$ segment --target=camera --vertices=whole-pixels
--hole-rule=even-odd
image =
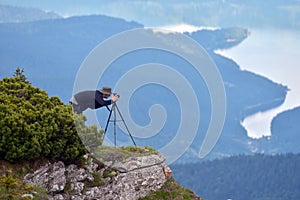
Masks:
[[[119,99],[120,97],[121,96],[117,93],[113,93],[113,96],[118,96]]]

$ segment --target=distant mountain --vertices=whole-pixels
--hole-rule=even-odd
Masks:
[[[199,194],[205,199],[209,200],[224,199],[234,199],[251,200],[255,199],[268,200],[273,200],[277,199],[284,200],[295,200],[300,198],[299,182],[300,178],[299,167],[300,169],[300,154],[286,154],[270,156],[266,155],[259,154],[252,156],[247,156],[243,155],[199,163],[178,165],[171,165],[175,178],[182,186],[191,188],[194,191]]]
[[[61,16],[53,12],[46,12],[42,10],[34,8],[28,7],[18,7],[6,5],[0,5],[0,23],[15,23],[33,21],[49,19],[54,19],[61,18]]]
[[[25,5],[46,10],[51,10],[69,16],[82,15],[99,14],[121,18],[125,19],[129,21],[133,20],[142,23],[146,26],[160,26],[184,23],[199,26],[229,27],[236,26],[251,28],[268,28],[291,29],[300,29],[300,23],[299,0],[290,0],[286,1],[280,0],[253,0],[249,1],[229,0],[200,0],[202,1],[188,0],[183,1],[177,0],[169,0],[159,1],[155,0],[141,1],[121,0],[109,1],[111,0],[93,1],[87,2],[83,0],[77,0],[76,4],[71,0],[55,2],[51,1],[42,3],[32,0],[27,0],[26,3],[19,1],[18,2],[12,1],[7,3],[14,5]]]
[[[86,16],[82,17],[78,17],[55,19],[39,21],[19,23],[0,24],[0,32],[1,56],[1,68],[0,77],[12,75],[17,66],[24,67],[29,78],[32,82],[48,92],[51,96],[56,95],[60,96],[63,101],[67,102],[72,94],[73,82],[76,76],[77,71],[84,59],[95,46],[108,37],[123,31],[135,28],[143,27],[142,25],[134,22],[126,22],[125,20],[102,16]]]
[[[300,111],[300,107],[297,107],[291,110],[285,111],[277,115],[272,121],[271,132],[272,130],[271,143],[271,148],[273,151],[288,152],[295,151],[296,149],[299,153],[300,151],[300,146],[294,141],[300,141]],[[277,145],[272,145],[274,143]]]
[[[228,27],[237,26],[251,28],[262,28],[299,29],[300,25],[299,0],[293,0],[286,1],[278,0],[267,0],[263,1],[257,0],[246,1],[232,0],[213,0],[195,1],[191,0],[185,1],[172,0],[162,1],[148,1],[144,4],[140,2],[129,2],[131,1],[124,2],[120,0],[118,2],[110,3],[106,3],[113,8],[124,7],[129,8],[123,12],[117,14],[119,15],[117,16],[128,19],[133,15],[135,20],[137,20],[149,26],[158,25],[164,25],[180,23],[186,23],[201,26]],[[103,11],[105,14],[112,15],[113,13]],[[166,19],[163,21],[160,19]]]
[[[104,0],[100,1],[91,1],[87,2],[83,0],[76,0],[76,7],[73,0],[66,0],[57,2],[49,1],[38,2],[10,1],[6,1],[7,4],[14,5],[36,7],[46,10],[50,10],[59,13],[64,16],[89,15],[94,14],[111,16],[124,19],[128,21],[136,21],[142,23],[146,26],[161,26],[185,23],[197,26],[230,27],[236,26],[250,28],[268,28],[291,29],[299,30],[300,26],[299,0],[290,0],[286,1],[282,0],[253,0],[249,1],[227,0],[203,0],[199,1],[189,0],[182,1],[178,0],[169,0],[159,1],[155,0],[143,1],[115,0],[115,1]]]
[[[25,68],[25,74],[33,84],[47,91],[50,96],[59,96],[66,104],[72,95],[73,85],[78,69],[85,58],[96,45],[113,35],[126,30],[144,27],[141,24],[111,17],[95,15],[21,23],[0,24],[0,73],[0,77],[11,76],[18,66]],[[247,36],[248,30],[240,28],[230,28],[211,31],[203,30],[188,35],[204,47],[216,64],[224,81],[227,99],[227,109],[225,125],[221,137],[210,155],[212,157],[217,157],[241,153],[252,154],[252,150],[248,144],[251,139],[246,136],[246,132],[240,124],[241,120],[251,114],[269,109],[279,105],[284,101],[287,89],[286,87],[275,83],[265,78],[249,72],[240,70],[239,66],[233,61],[214,53],[214,50],[221,48],[228,48],[242,42]],[[200,101],[201,118],[197,135],[188,151],[180,160],[185,161],[193,161],[199,157],[197,153],[202,143],[210,121],[211,112],[210,95],[207,90],[204,80],[195,78],[194,73],[187,62],[165,52],[150,49],[143,51],[135,51],[112,63],[110,67],[116,67],[111,76],[106,78],[107,83],[113,87],[122,73],[130,70],[132,66],[137,66],[147,63],[159,63],[174,67],[178,71],[185,72],[194,88]],[[144,87],[139,95],[133,95],[132,116],[140,124],[147,124],[149,120],[147,110],[150,106],[159,102],[163,105],[168,113],[168,119],[162,131],[154,137],[144,139],[137,139],[137,145],[148,145],[158,149],[174,137],[180,122],[180,111],[178,102],[174,101],[174,95],[167,91],[161,91],[155,86]],[[107,113],[103,111],[97,111],[102,127],[106,121]],[[120,141],[129,139],[126,134],[117,135]],[[167,103],[166,99],[173,99]]]

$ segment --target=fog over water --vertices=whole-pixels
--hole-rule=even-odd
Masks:
[[[249,116],[243,121],[241,123],[245,128],[249,137],[258,138],[271,135],[271,121],[276,115],[284,111],[300,106],[300,78],[299,80],[300,72],[300,31],[276,30],[250,30],[251,35],[239,45],[230,49],[217,51],[215,52],[234,60],[239,65],[242,70],[247,70],[268,78],[277,83],[287,86],[289,89],[284,103],[278,107],[264,112],[260,112],[253,115]]]

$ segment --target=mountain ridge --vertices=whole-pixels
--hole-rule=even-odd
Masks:
[[[250,28],[275,27],[279,29],[299,29],[299,2],[296,0],[285,1],[279,0],[267,0],[263,2],[259,0],[245,1],[239,1],[233,0],[229,1],[213,0],[197,1],[189,0],[184,2],[175,0],[158,2],[154,0],[145,2],[137,1],[125,1],[119,0],[117,1],[101,1],[101,3],[94,1],[87,3],[83,1],[77,1],[75,6],[70,6],[70,2],[58,3],[55,2],[39,4],[33,1],[27,1],[27,3],[19,2],[12,2],[9,4],[18,5],[29,5],[33,7],[38,7],[45,10],[53,10],[68,16],[94,14],[103,14],[129,20],[136,20],[148,26],[158,26],[182,23],[192,24],[199,26],[207,26],[228,27],[237,26]]]
[[[56,13],[52,12],[46,12],[40,9],[28,7],[21,7],[6,5],[1,5],[0,3],[0,23],[17,23],[42,20],[50,19],[54,19],[61,18],[61,16]]]

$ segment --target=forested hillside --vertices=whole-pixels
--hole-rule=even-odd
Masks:
[[[206,200],[226,199],[259,200],[295,200],[300,198],[300,175],[299,171],[300,167],[300,154],[293,154],[274,155],[274,156],[269,155],[257,154],[253,156],[247,156],[243,155],[199,163],[176,165],[172,166],[175,178],[183,185],[189,187],[202,196]]]
[[[300,152],[300,147],[299,143],[293,141],[299,141],[298,139],[300,135],[300,126],[299,122],[300,116],[300,107],[299,107],[292,109],[279,114],[272,121],[272,130],[271,128],[272,134],[272,140],[276,141],[279,145],[277,146],[273,146],[270,148],[274,151],[278,149],[283,152],[290,152],[294,150]]]

